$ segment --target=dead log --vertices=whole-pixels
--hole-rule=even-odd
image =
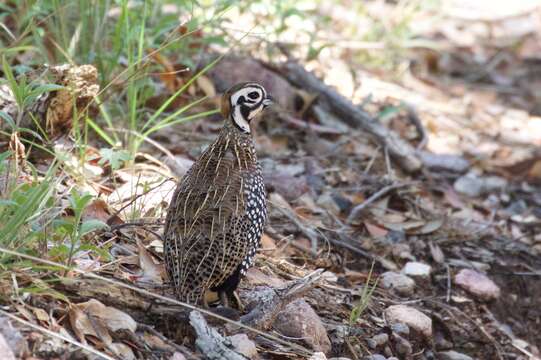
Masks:
[[[321,276],[323,269],[319,269],[300,279],[289,282],[280,288],[267,288],[262,291],[254,290],[248,296],[252,299],[251,304],[257,304],[245,315],[241,316],[241,323],[260,330],[265,330],[270,328],[277,316],[288,304],[301,297],[316,285]]]
[[[198,311],[192,311],[189,316],[190,320],[190,323],[197,333],[196,346],[201,353],[204,354],[205,358],[211,360],[246,360],[247,358],[233,350],[232,342],[227,338],[223,337],[218,331],[208,325],[202,314]]]
[[[307,71],[300,65],[294,62],[287,62],[278,69],[292,84],[308,91],[319,94],[318,104],[336,114],[339,119],[348,125],[352,127],[361,129],[372,135],[377,142],[387,149],[390,155],[402,169],[410,173],[415,172],[421,169],[422,163],[416,154],[414,148],[376,120],[368,113],[358,108],[347,99],[325,84],[311,73]]]

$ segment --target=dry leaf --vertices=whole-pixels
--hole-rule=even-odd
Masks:
[[[266,234],[265,232],[262,236],[261,241],[261,249],[269,251],[270,250],[276,250],[276,243],[274,239]]]
[[[44,310],[40,308],[32,308],[32,310],[37,319],[42,322],[46,322],[48,323],[50,319],[48,313]]]
[[[204,75],[200,75],[196,80],[196,82],[198,86],[208,98],[213,98],[216,96],[216,92],[215,87],[211,80],[206,76]]]
[[[158,51],[152,50],[154,49],[149,49],[149,52],[154,61],[159,64],[164,68],[164,71],[159,74],[160,79],[168,90],[169,92],[173,93],[177,90],[179,83],[175,69],[173,64],[164,56]]]
[[[163,265],[156,264],[150,254],[142,244],[139,240],[137,242],[139,253],[139,263],[142,272],[141,276],[137,278],[137,282],[146,283],[151,283],[160,285],[163,284],[163,278],[164,270]]]
[[[384,237],[388,234],[388,230],[387,230],[383,228],[365,221],[364,224],[367,230],[370,234],[372,237],[379,238]]]
[[[439,246],[432,241],[430,241],[429,244],[431,255],[434,261],[440,264],[443,264],[445,260],[445,256],[443,252]]]
[[[85,336],[89,335],[93,336],[97,338],[98,336],[88,317],[80,308],[76,306],[72,306],[70,309],[68,314],[71,327],[75,335],[82,344],[87,344]]]
[[[89,316],[99,320],[111,331],[126,330],[133,332],[137,329],[137,323],[129,315],[117,309],[103,304],[95,299],[92,299],[87,302],[78,304],[76,305],[84,310]]]
[[[444,221],[443,217],[438,219],[433,219],[424,224],[420,229],[416,229],[408,233],[417,234],[429,234],[437,230],[442,226],[444,222]]]
[[[82,220],[85,221],[93,219],[99,220],[110,225],[116,225],[124,223],[117,215],[112,216],[113,212],[109,208],[107,204],[104,200],[100,199],[96,199],[89,204],[83,211]]]

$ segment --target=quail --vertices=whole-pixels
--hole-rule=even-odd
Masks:
[[[266,193],[250,129],[250,122],[261,114],[272,101],[261,85],[251,82],[237,84],[225,92],[221,101],[221,112],[225,122],[217,138],[201,155],[184,176],[174,192],[167,214],[164,233],[165,266],[178,299],[190,303],[207,305],[204,296],[207,290],[218,292],[223,304],[231,296],[252,263],[261,238],[267,215]]]

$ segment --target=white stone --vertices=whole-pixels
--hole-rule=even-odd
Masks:
[[[407,325],[410,329],[414,330],[423,335],[427,338],[431,338],[432,334],[432,319],[418,310],[412,307],[404,305],[391,305],[385,311],[385,317],[388,324],[403,323]]]
[[[402,271],[404,274],[413,277],[429,278],[431,271],[431,266],[423,263],[417,262],[407,262]]]
[[[249,339],[247,335],[242,333],[243,334],[237,334],[229,337],[230,341],[237,352],[242,354],[246,356],[247,358],[252,359],[256,358],[258,353],[256,345],[253,341]]]

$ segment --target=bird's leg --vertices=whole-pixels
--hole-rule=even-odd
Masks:
[[[204,309],[209,309],[208,299],[205,293],[202,298],[202,305]]]
[[[229,307],[229,299],[226,291],[219,291],[219,295],[220,301],[222,305],[223,306],[228,308]]]
[[[244,311],[244,305],[241,300],[236,290],[235,292],[234,290],[233,295],[233,296],[238,305],[238,309],[242,314]]]

